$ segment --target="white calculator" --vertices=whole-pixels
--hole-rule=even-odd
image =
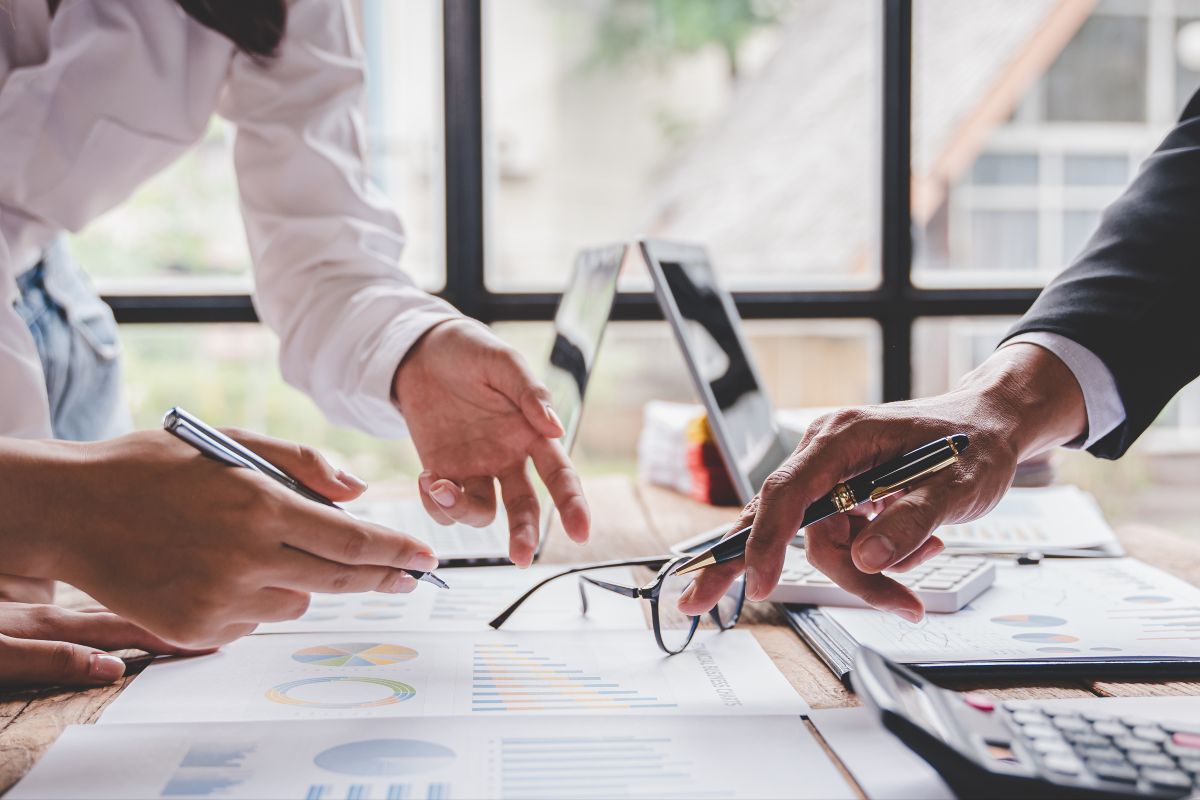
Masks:
[[[982,556],[941,554],[910,571],[885,574],[913,590],[930,612],[956,612],[993,584],[995,577],[995,565]],[[835,606],[868,607],[862,599],[844,590],[810,564],[800,548],[789,546],[780,582],[767,599],[773,602]]]

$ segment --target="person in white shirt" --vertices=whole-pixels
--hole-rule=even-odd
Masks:
[[[400,220],[369,180],[364,168],[358,107],[364,84],[364,62],[345,0],[0,0],[0,237],[9,253],[0,263],[0,438],[98,440],[126,431],[113,318],[60,244],[64,231],[78,231],[199,142],[214,112],[236,127],[234,154],[242,211],[253,260],[256,307],[261,318],[279,337],[281,369],[288,382],[309,394],[331,420],[383,437],[411,435],[425,470],[419,480],[421,501],[437,521],[482,525],[494,518],[498,480],[510,527],[510,556],[518,565],[530,564],[538,536],[538,503],[525,466],[530,459],[546,482],[570,538],[586,540],[590,516],[576,475],[558,439],[563,432],[544,388],[518,354],[481,325],[416,287],[399,266],[405,239]],[[208,493],[165,499],[174,521],[190,522],[239,497],[238,479],[213,477]],[[157,463],[148,433],[112,446],[133,457],[116,458],[108,479],[121,483],[117,468],[139,473],[138,457]],[[46,599],[39,589],[6,582],[9,599]],[[145,523],[136,504],[110,509],[135,528]],[[295,597],[276,609],[263,605],[259,616],[295,611]],[[360,492],[361,483],[347,477],[341,491]],[[173,643],[194,643],[198,637],[176,635]],[[317,510],[300,507],[294,513],[317,518]],[[164,469],[185,469],[165,456]]]

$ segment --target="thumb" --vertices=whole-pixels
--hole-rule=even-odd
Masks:
[[[84,646],[58,641],[28,640],[0,635],[0,685],[6,688],[27,687],[44,687],[57,685],[80,686],[98,686],[112,683],[123,676],[125,669],[124,662],[115,656]]]
[[[552,407],[550,392],[543,383],[534,376],[522,357],[512,349],[506,349],[491,361],[488,371],[488,383],[520,409],[527,422],[542,436],[556,439],[564,436],[565,428]]]
[[[355,499],[365,491],[367,483],[345,471],[334,468],[315,448],[243,430],[226,428],[224,433],[296,479],[307,487],[332,500],[345,501]]]

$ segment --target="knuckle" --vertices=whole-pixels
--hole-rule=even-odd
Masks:
[[[342,557],[348,563],[357,563],[362,559],[370,544],[372,537],[365,529],[355,527],[348,530],[343,537],[341,548]]]
[[[64,675],[72,672],[77,662],[76,648],[71,644],[64,642],[52,642],[48,659],[48,667],[55,675]]]
[[[354,585],[356,572],[350,569],[339,569],[330,582],[330,591],[337,593],[343,593],[348,591]]]
[[[296,444],[296,455],[298,463],[301,467],[312,470],[324,470],[327,465],[322,455],[315,449],[307,445]]]

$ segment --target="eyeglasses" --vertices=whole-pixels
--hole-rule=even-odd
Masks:
[[[653,630],[658,646],[669,654],[677,654],[687,647],[700,625],[701,616],[691,616],[678,611],[678,600],[694,580],[690,575],[677,576],[676,572],[691,556],[661,556],[649,558],[605,562],[571,568],[543,580],[533,586],[488,624],[498,630],[517,609],[537,591],[552,581],[572,575],[578,575],[583,614],[587,613],[588,604],[586,587],[590,585],[628,597],[646,599],[650,604]],[[739,577],[708,614],[715,625],[723,631],[735,626],[740,616],[745,600],[744,578]],[[614,568],[640,566],[658,570],[654,579],[640,588],[618,584],[581,573]]]

